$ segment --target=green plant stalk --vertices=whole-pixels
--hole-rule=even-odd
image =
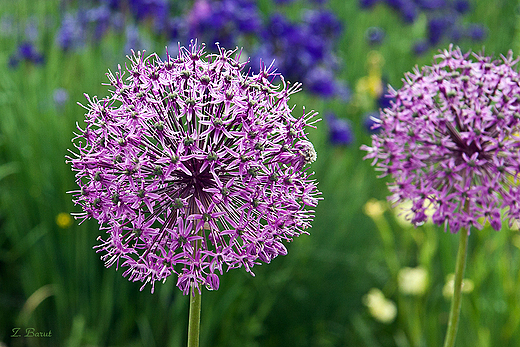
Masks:
[[[201,295],[198,290],[192,287],[190,295],[190,300],[188,334],[188,340],[187,347],[199,347],[200,316],[201,310]]]
[[[464,228],[459,231],[460,236],[456,264],[454,284],[454,294],[452,299],[447,331],[444,344],[444,347],[452,347],[454,346],[460,315],[462,292],[462,283],[466,262],[467,250],[469,235],[469,229]]]

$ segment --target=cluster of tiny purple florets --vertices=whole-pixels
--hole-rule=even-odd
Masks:
[[[395,180],[390,186],[391,202],[410,200],[414,203],[409,217],[414,225],[420,225],[427,220],[427,209],[433,210],[432,221],[438,225],[445,225],[453,232],[473,226],[480,229],[487,220],[495,230],[501,229],[503,217],[508,219],[510,224],[520,217],[520,191],[519,187],[520,155],[520,76],[514,67],[519,60],[513,60],[511,52],[500,60],[495,61],[488,57],[470,53],[464,54],[457,48],[451,47],[440,53],[432,66],[406,74],[403,88],[389,92],[395,100],[391,107],[381,111],[380,132],[372,136],[372,147],[362,146],[368,153],[366,158],[372,158],[383,176],[392,175]]]
[[[188,48],[180,47],[178,57],[168,56],[163,62],[155,53],[145,58],[139,53],[130,57],[127,79],[122,72],[108,75],[113,90],[110,96],[100,100],[88,97],[85,130],[78,126],[79,132],[73,141],[76,148],[69,159],[80,189],[72,192],[74,202],[82,206],[84,211],[76,216],[81,219],[95,218],[107,235],[106,239],[99,237],[100,245],[96,246],[106,264],[127,267],[123,275],[134,281],[153,284],[175,273],[178,277],[177,286],[186,294],[204,286],[215,291],[219,286],[219,275],[226,269],[243,267],[252,274],[251,267],[262,262],[269,263],[274,257],[288,253],[283,243],[307,231],[315,212],[305,206],[316,207],[320,194],[308,171],[308,164],[316,160],[316,153],[305,132],[306,126],[312,126],[315,112],[304,113],[299,117],[293,117],[287,103],[289,96],[299,90],[299,83],[289,87],[281,76],[281,84],[277,86],[271,83],[276,74],[264,66],[258,75],[245,75],[242,70],[246,63],[240,61],[240,51],[227,51],[220,48],[217,55],[206,54],[203,47],[194,44]]]

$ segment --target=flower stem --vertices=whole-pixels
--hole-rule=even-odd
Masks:
[[[198,347],[199,345],[200,316],[201,308],[201,295],[197,289],[192,288],[190,295],[189,321],[188,330],[188,340],[187,347]]]
[[[462,292],[462,284],[466,261],[467,249],[469,234],[469,229],[463,228],[458,232],[460,233],[459,244],[456,263],[454,286],[454,294],[452,298],[451,306],[447,330],[445,340],[444,347],[452,347],[454,346],[460,315]]]
[[[190,304],[189,311],[188,334],[188,338],[187,347],[199,347],[200,324],[201,304],[201,293],[196,287],[194,282],[190,289]],[[201,240],[195,240],[194,249],[194,259],[196,256],[198,251],[201,247]],[[194,209],[195,213],[199,213],[198,209],[196,206]],[[196,224],[194,226],[194,233],[197,233]],[[199,231],[199,236],[201,232]]]

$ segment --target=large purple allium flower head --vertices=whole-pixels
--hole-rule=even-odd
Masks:
[[[294,117],[288,104],[289,96],[300,89],[300,83],[290,85],[279,75],[280,85],[271,84],[276,73],[264,65],[258,74],[244,74],[239,50],[229,51],[219,47],[218,54],[206,54],[203,47],[193,43],[189,48],[180,47],[177,58],[168,54],[163,62],[155,53],[146,57],[139,52],[132,55],[125,72],[109,73],[111,95],[102,99],[86,96],[88,100],[85,129],[79,127],[74,141],[76,149],[69,159],[80,189],[72,192],[74,202],[84,209],[76,217],[82,220],[96,218],[106,235],[96,247],[107,266],[126,267],[125,276],[132,280],[152,284],[173,274],[178,276],[177,284],[184,294],[206,287],[215,291],[219,286],[219,275],[228,269],[243,267],[252,274],[253,266],[287,253],[284,243],[307,231],[314,216],[313,209],[321,198],[308,167],[316,158],[314,147],[307,137],[306,128],[314,126],[316,113],[303,111],[302,115]]]
[[[410,200],[414,203],[408,216],[413,224],[420,225],[427,220],[426,209],[433,210],[432,220],[435,224],[448,226],[451,232],[456,232],[462,227],[468,229],[473,226],[480,230],[487,220],[495,230],[501,229],[502,216],[511,222],[520,217],[520,188],[518,184],[520,164],[520,74],[514,69],[519,59],[513,60],[511,52],[499,60],[476,54],[463,54],[460,49],[451,46],[436,56],[434,64],[406,74],[403,88],[390,92],[396,98],[391,107],[381,112],[380,133],[372,135],[372,146],[362,146],[368,153],[365,158],[371,158],[383,176],[391,175],[394,180],[389,186],[392,202]]]

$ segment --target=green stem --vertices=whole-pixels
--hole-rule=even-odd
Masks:
[[[456,264],[454,284],[454,294],[452,299],[447,331],[445,339],[444,347],[452,347],[454,346],[460,315],[462,292],[462,284],[466,261],[467,248],[469,235],[469,229],[463,228],[459,231],[460,236]]]
[[[188,333],[188,347],[198,347],[199,345],[200,318],[201,308],[201,295],[198,290],[199,289],[191,288],[190,299],[189,318]]]
[[[189,311],[188,334],[188,338],[187,347],[199,347],[200,324],[201,304],[201,293],[193,284],[190,289],[190,304]],[[201,247],[201,240],[199,239],[195,241],[193,255],[195,259],[197,252]],[[196,223],[194,226],[194,231],[196,234]],[[198,209],[196,207],[194,212],[198,213]],[[199,231],[199,234],[203,231]]]

